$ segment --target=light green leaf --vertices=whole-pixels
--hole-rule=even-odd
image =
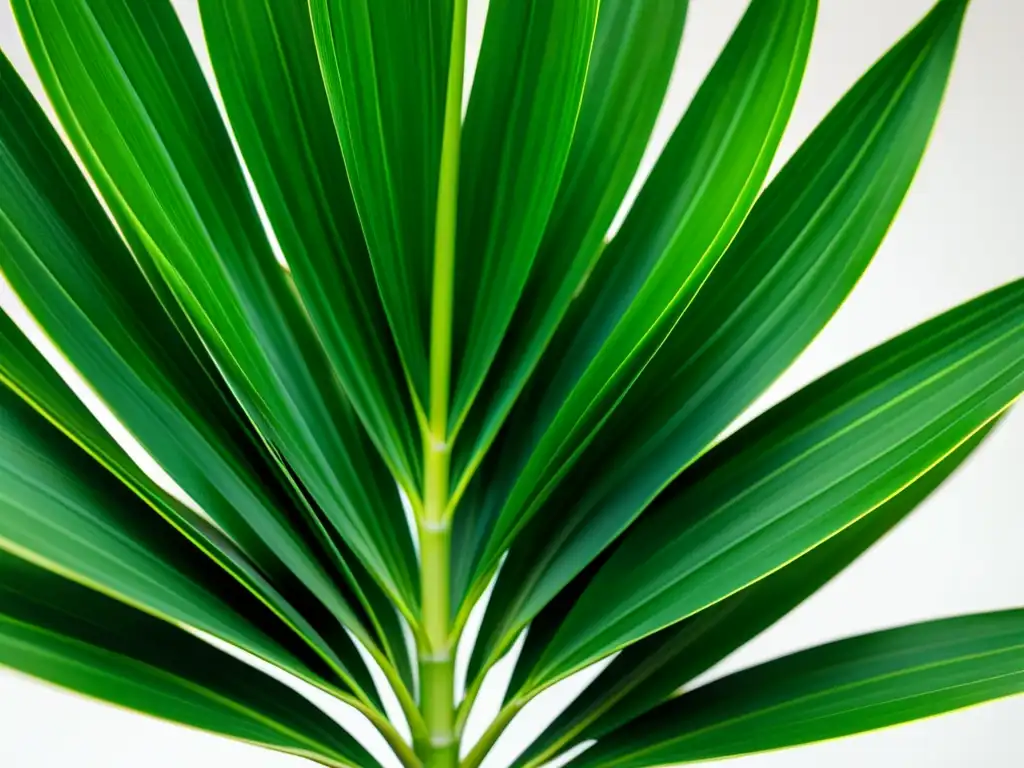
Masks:
[[[315,40],[333,117],[384,307],[405,369],[420,409],[429,401],[427,356],[438,181],[454,5],[452,0],[309,0]]]
[[[602,250],[605,235],[638,168],[663,100],[681,39],[688,0],[655,0],[641,4],[626,0],[602,0],[583,98],[561,184],[535,263],[488,377],[461,430],[453,458],[455,485],[454,498],[459,498],[562,318],[577,287]],[[456,605],[463,596],[480,543],[472,529],[475,504],[462,504],[454,522],[462,545],[453,550],[465,563],[453,588]]]
[[[565,0],[556,3],[495,0],[488,5],[487,20],[463,132],[460,166],[455,296],[453,425],[458,425],[474,399],[501,343],[532,267],[554,207],[571,145],[585,85],[598,12],[598,0]]]
[[[121,227],[142,243],[187,313],[248,416],[340,534],[405,614],[415,620],[418,598],[415,555],[395,484],[344,396],[290,284],[274,258],[224,126],[179,21],[168,0],[15,0],[13,7],[34,64],[67,132]],[[332,599],[319,575],[293,549],[279,553],[321,600]],[[334,599],[330,608],[346,622],[345,609]]]
[[[205,643],[185,631],[0,551],[0,663],[85,695],[154,716],[336,766],[363,768],[379,765],[349,734],[301,696],[277,681]]]
[[[754,0],[675,132],[617,236],[605,250],[572,306],[509,420],[508,429],[490,454],[495,459],[484,466],[486,516],[496,521],[475,574],[473,599],[485,584],[505,549],[536,513],[550,489],[661,343],[737,230],[761,186],[794,103],[806,61],[816,10],[814,0]],[[504,633],[492,637],[487,623],[473,670],[511,635]]]
[[[619,536],[670,481],[701,454],[799,354],[834,314],[867,266],[891,222],[910,183],[936,116],[953,59],[962,8],[946,5],[928,17],[873,68],[831,112],[759,199],[734,241],[661,348],[537,514],[535,520],[520,533],[503,567],[491,612],[510,605],[506,638],[519,629],[612,541]]]
[[[842,366],[775,407],[718,445],[678,478],[631,529],[572,610],[532,676],[531,685],[546,684],[699,611],[766,576],[851,525],[916,480],[978,431],[1024,391],[1024,278],[951,310]]]
[[[729,676],[669,702],[614,732],[568,764],[574,768],[634,768],[691,762],[747,754],[847,736],[933,716],[1024,692],[1024,610],[1012,610],[940,620],[856,637],[814,648]]]
[[[821,588],[901,522],[970,457],[992,429],[993,421],[931,470],[867,516],[778,571],[688,619],[653,634],[623,650],[516,761],[517,768],[537,765],[583,742],[597,739],[667,700],[682,687],[768,628]],[[509,699],[518,692],[543,652],[543,641],[534,642],[534,634],[539,628],[541,637],[552,637],[568,611],[561,594],[533,621],[511,682]],[[578,594],[586,585],[575,587]]]

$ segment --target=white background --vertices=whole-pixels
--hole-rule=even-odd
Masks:
[[[903,211],[857,291],[806,354],[755,408],[761,409],[853,355],[930,316],[1024,273],[1024,62],[1024,4],[1017,0],[978,0],[969,11],[957,64],[933,141]],[[836,581],[770,631],[725,662],[716,674],[840,636],[951,614],[1024,605],[1024,408],[1018,408],[964,469],[907,522]],[[101,768],[243,766],[250,768],[285,768],[302,762],[84,700],[0,669],[0,766],[7,768]],[[745,768],[810,768],[818,766],[920,766],[940,768],[1009,768],[1024,765],[1024,696],[886,732],[736,761]],[[850,84],[929,8],[931,0],[822,0],[808,72],[779,160],[789,155]],[[745,0],[692,0],[684,47],[645,168],[656,155],[746,4]],[[503,766],[528,734],[537,733],[565,701],[565,688],[546,695],[515,722],[487,768]],[[39,94],[6,2],[0,6],[0,39],[4,50]],[[202,45],[195,0],[174,0],[196,45]],[[485,0],[471,0],[470,36],[479,39]],[[496,707],[497,691],[482,702]]]

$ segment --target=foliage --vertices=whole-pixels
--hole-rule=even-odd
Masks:
[[[769,184],[764,185],[804,74],[817,9],[815,0],[753,0],[613,238],[605,237],[637,171],[669,82],[687,11],[687,0],[491,0],[472,92],[462,119],[467,0],[199,0],[204,32],[230,132],[169,0],[11,0],[26,46],[71,146],[67,148],[6,58],[0,60],[0,269],[42,330],[102,403],[184,492],[174,496],[142,471],[8,317],[0,316],[0,639],[0,663],[108,702],[335,766],[378,765],[350,734],[291,689],[201,639],[214,637],[329,693],[363,713],[408,768],[477,768],[513,716],[541,692],[580,669],[619,654],[515,763],[530,768],[591,741],[570,766],[632,768],[748,754],[881,728],[1024,691],[1024,610],[958,617],[856,637],[789,656],[680,693],[691,681],[793,609],[899,523],[969,456],[1024,389],[1024,278],[976,298],[854,359],[730,434],[726,431],[812,340],[852,291],[890,226],[925,149],[952,64],[967,0],[943,0],[855,84]],[[502,711],[477,745],[461,743],[466,720],[487,673],[526,632]],[[471,610],[494,583],[458,702],[453,659]],[[412,742],[388,719],[370,667],[378,668],[402,707]]]

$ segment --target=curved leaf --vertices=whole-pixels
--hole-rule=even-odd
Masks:
[[[602,427],[599,434],[541,508],[534,521],[520,533],[499,577],[496,606],[512,606],[513,627],[520,627],[625,529],[672,479],[705,450],[714,440],[793,360],[829,320],[863,272],[889,226],[910,183],[937,113],[954,54],[962,8],[945,4],[927,18],[871,70],[833,110],[759,199],[734,241],[671,334]]]
[[[0,57],[0,204],[0,269],[50,337],[116,416],[175,480],[280,588],[295,596],[306,591],[303,583],[356,626],[358,622],[329,578],[312,537],[302,535],[301,502],[290,497],[279,467],[266,454],[218,374],[208,373],[180,334],[92,194],[68,152],[6,58]],[[168,511],[166,500],[83,407],[12,325],[0,329],[5,345],[0,352],[4,377],[29,401],[121,477]],[[194,532],[211,527],[194,521],[188,525]]]
[[[679,689],[764,631],[824,586],[907,517],[968,458],[991,431],[994,421],[904,490],[853,525],[776,572],[686,620],[657,632],[623,650],[544,732],[515,763],[521,767],[537,765],[583,742],[598,739],[670,698]],[[567,612],[564,606],[556,613],[553,602],[533,621],[509,690],[517,692],[534,667],[523,663],[524,659],[538,659],[544,648],[530,649],[536,627],[543,627],[542,635],[551,638]]]
[[[884,728],[1024,692],[1024,610],[1014,610],[935,621],[847,639],[804,651],[727,677],[668,702],[603,739],[568,765],[578,768],[631,768],[692,762],[783,748]]]
[[[427,355],[438,182],[453,15],[453,0],[310,0],[315,42],[335,124],[384,307],[405,369],[420,408],[428,402]]]
[[[314,662],[311,666],[318,670],[317,676],[310,676],[310,669],[291,667],[291,671],[314,685],[330,689],[337,686],[336,672],[347,675],[346,664],[360,670],[364,666],[355,646],[344,633],[329,633],[329,640],[314,629],[310,622],[222,531],[185,505],[162,490],[139,468],[60,378],[56,372],[4,314],[0,314],[0,382],[9,386],[48,421],[111,472],[187,539],[267,606],[327,663],[327,667]],[[54,436],[51,443],[59,450],[74,455],[72,447]],[[176,535],[157,521],[154,528],[171,536]],[[142,515],[152,515],[151,511],[135,503]],[[4,393],[0,399],[9,404],[10,393]],[[98,465],[93,471],[103,473]],[[40,429],[47,429],[40,420]],[[362,681],[368,679],[364,671]]]
[[[0,551],[0,663],[88,696],[154,716],[319,761],[327,765],[363,768],[379,764],[348,734],[306,700],[281,683],[205,643],[185,631]]]
[[[195,627],[307,679],[334,679],[334,674],[308,646],[262,604],[131,491],[10,390],[0,386],[0,548],[166,620]],[[334,665],[349,686],[378,705],[369,673],[352,648],[347,665],[334,656]]]
[[[491,455],[494,460],[483,467],[486,513],[495,523],[476,571],[475,588],[479,590],[516,534],[536,515],[542,501],[656,349],[734,235],[761,186],[791,110],[804,69],[816,11],[815,1],[754,0],[675,132],[616,238],[609,244],[565,318]],[[473,665],[474,673],[492,651],[505,647],[515,632],[503,632],[485,619],[483,640]],[[492,599],[494,617],[508,608]]]
[[[978,431],[1024,391],[1024,278],[951,310],[842,366],[770,410],[717,446],[678,478],[630,531],[569,614],[531,679],[532,686],[546,684],[699,611],[762,578],[851,525],[916,480]]]
[[[289,282],[273,256],[226,131],[177,16],[167,0],[17,0],[12,4],[31,56],[62,123],[122,229],[143,243],[264,439],[270,442],[359,558],[409,617],[415,618],[418,592],[415,556],[394,483],[343,394]],[[304,580],[324,600],[331,599],[319,575],[306,573]],[[291,551],[288,567],[303,568],[297,552]],[[335,600],[331,607],[340,615],[346,612]]]
[[[461,430],[453,454],[454,499],[459,500],[566,310],[576,288],[601,251],[605,235],[638,168],[667,87],[681,39],[688,0],[654,0],[640,4],[627,0],[602,0],[581,107],[559,191],[532,270],[488,377]],[[467,500],[455,516],[456,538],[463,543],[453,551],[463,562],[453,580],[453,603],[457,605],[465,593],[482,534],[472,529],[477,505]]]

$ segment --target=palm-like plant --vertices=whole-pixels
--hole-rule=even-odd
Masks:
[[[726,429],[819,333],[863,273],[899,206],[924,150],[950,69],[967,0],[943,0],[851,89],[763,192],[761,188],[801,82],[814,24],[815,0],[753,0],[614,238],[605,237],[639,164],[666,89],[686,16],[687,0],[492,0],[467,113],[461,118],[467,0],[199,0],[205,36],[236,145],[266,216],[260,217],[225,125],[169,0],[11,0],[26,45],[69,140],[107,211],[5,57],[0,64],[0,269],[49,339],[184,493],[169,494],[138,467],[8,318],[0,320],[0,662],[100,699],[335,766],[378,766],[358,742],[296,692],[195,636],[219,639],[334,695],[367,716],[407,767],[478,767],[511,719],[542,690],[607,656],[619,654],[515,764],[531,768],[595,738],[569,765],[639,767],[754,753],[892,725],[1024,691],[1024,610],[959,617],[854,638],[796,654],[676,695],[680,688],[793,609],[903,519],[965,459],[1024,388],[1024,279],[977,298],[851,361],[723,439]],[[463,728],[486,674],[526,632],[501,713],[476,744],[461,744]],[[470,612],[494,582],[458,702],[453,660]],[[411,739],[387,715],[371,667],[400,702]]]

